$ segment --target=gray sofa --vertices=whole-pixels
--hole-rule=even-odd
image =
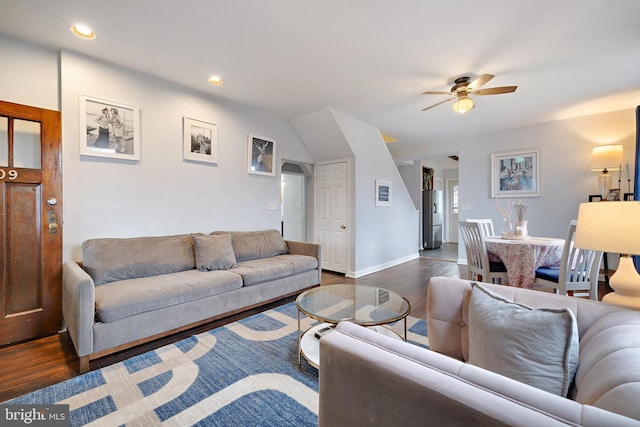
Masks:
[[[320,249],[318,244],[284,241],[277,230],[243,232],[215,232],[208,235],[198,234],[113,239],[107,238],[87,240],[82,244],[83,258],[82,262],[68,261],[63,264],[63,314],[66,325],[80,360],[80,372],[87,372],[90,360],[197,325],[287,297],[319,284],[321,280]]]
[[[469,311],[472,292],[471,281],[441,277],[431,279],[428,289],[427,312],[428,334],[430,350],[386,337],[351,323],[340,323],[335,331],[320,340],[319,426],[385,426],[392,425],[415,426],[431,425],[444,426],[539,426],[546,425],[625,426],[640,425],[640,408],[636,402],[640,389],[640,333],[640,311],[630,310],[595,301],[506,286],[482,284],[487,289],[508,299],[534,308],[549,307],[574,314],[579,344],[577,371],[567,398],[469,364]]]

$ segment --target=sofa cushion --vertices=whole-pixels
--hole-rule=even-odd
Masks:
[[[204,272],[193,269],[192,270],[146,278],[129,279],[112,282],[95,288],[95,297],[96,319],[101,322],[111,322],[138,314],[192,301],[216,295],[243,287],[241,277],[228,271],[220,271]]]
[[[195,253],[195,260],[197,269],[201,271],[226,270],[235,267],[236,260],[231,241],[231,236],[227,234],[215,235],[193,234]]]
[[[637,398],[640,393],[640,336],[640,311],[634,310],[614,312],[604,316],[597,320],[585,333],[580,342],[580,351],[579,364],[575,379],[575,393],[573,397],[578,402],[591,405],[614,412],[622,414],[635,419],[640,419],[640,407],[637,403]]]
[[[232,239],[232,244],[237,262],[240,262],[270,257],[290,253],[285,241],[277,230],[262,230],[260,231],[238,232],[214,231],[212,234],[216,235],[221,234],[230,234]]]
[[[533,308],[513,302],[473,282],[468,316],[469,338],[469,362],[475,365],[558,395],[566,396],[576,371],[578,360],[578,333],[576,320],[572,312],[567,309]]]
[[[242,276],[243,280],[244,286],[250,286],[255,285],[269,281],[275,280],[314,270],[318,268],[318,262],[316,258],[304,255],[299,255],[290,254],[286,255],[281,255],[268,258],[239,262],[233,272]]]
[[[96,286],[113,281],[152,276],[177,272],[195,268],[195,260],[193,242],[190,234],[184,235],[129,238],[102,238],[88,240],[82,243],[83,261],[83,267],[92,278]]]

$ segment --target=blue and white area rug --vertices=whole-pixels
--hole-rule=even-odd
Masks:
[[[295,302],[284,305],[192,337],[96,371],[92,371],[59,384],[10,400],[6,404],[69,404],[71,425],[114,426],[152,426],[156,425],[177,426],[293,426],[318,425],[318,371],[304,361],[298,369],[297,340],[297,313]],[[422,345],[428,345],[425,320],[409,317],[407,321],[409,341]],[[303,317],[302,328],[306,329],[316,322]],[[401,321],[393,327],[401,334],[403,325]]]

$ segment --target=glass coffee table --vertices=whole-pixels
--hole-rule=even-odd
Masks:
[[[376,287],[346,284],[337,284],[317,287],[302,293],[296,298],[296,304],[298,311],[298,361],[299,367],[303,356],[313,367],[319,368],[319,339],[341,321],[349,321],[375,330],[380,333],[393,338],[406,340],[407,334],[407,325],[406,320],[411,308],[408,300],[392,291]],[[301,312],[310,318],[323,322],[303,332],[301,328]],[[404,320],[404,335],[401,336],[389,328],[384,326],[400,320]]]

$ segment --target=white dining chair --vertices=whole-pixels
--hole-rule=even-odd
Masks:
[[[466,219],[467,222],[474,222],[478,224],[482,233],[484,237],[491,236],[495,236],[494,228],[492,220],[489,218],[485,218],[481,219]]]
[[[501,262],[490,262],[487,251],[483,233],[480,226],[477,222],[459,221],[460,233],[462,234],[467,257],[467,263],[468,279],[502,284],[506,284],[508,278],[506,266]]]
[[[570,221],[570,223],[564,245],[560,268],[540,268],[536,269],[534,286],[541,286],[553,288],[555,293],[566,295],[569,291],[573,291],[573,296],[589,296],[590,299],[598,300],[598,280],[600,265],[603,255],[602,251],[589,250],[576,248],[573,244],[577,220]]]

